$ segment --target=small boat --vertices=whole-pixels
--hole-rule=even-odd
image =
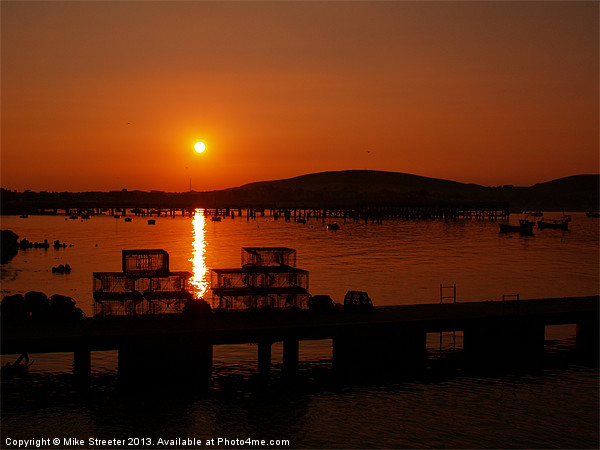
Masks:
[[[27,371],[28,367],[32,365],[34,361],[29,359],[28,355],[29,354],[25,353],[20,355],[18,359],[12,364],[8,362],[1,368],[1,372],[2,376],[9,377],[13,375],[22,375]]]
[[[148,219],[147,223],[149,224],[147,225],[155,225],[156,222],[155,219]]]
[[[596,212],[590,211],[585,213],[587,217],[596,218],[600,218],[600,212]]]
[[[80,217],[76,214],[74,214],[70,216],[69,219],[76,220]]]
[[[24,214],[19,216],[21,217],[19,218],[28,218],[29,217],[28,214]]]
[[[115,214],[112,216],[116,219],[119,219],[121,216],[119,214]]]
[[[212,216],[210,220],[215,222],[219,222],[223,219],[219,216]]]
[[[90,214],[82,214],[81,217],[81,219],[90,219]]]
[[[530,221],[526,219],[522,219],[519,221],[519,225],[514,225],[503,223],[499,223],[500,233],[505,233],[518,232],[523,235],[532,235],[533,233],[534,222]]]
[[[519,221],[523,226],[528,227],[534,228],[537,222],[526,219],[523,219]]]
[[[332,231],[340,230],[340,226],[336,223],[334,222],[335,223],[331,223],[327,224],[327,230],[334,230]]]
[[[537,224],[539,229],[544,229],[548,228],[551,229],[555,229],[568,230],[568,224],[569,222],[565,220],[559,220],[547,221],[541,220],[543,221],[538,221]]]
[[[123,220],[126,222],[132,222],[132,219],[128,217]]]

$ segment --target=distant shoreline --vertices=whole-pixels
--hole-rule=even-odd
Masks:
[[[526,187],[508,186],[488,187],[402,173],[352,170],[346,171],[316,173],[288,179],[253,183],[238,187],[216,191],[194,192],[175,192],[127,190],[100,192],[20,192],[1,188],[1,214],[34,214],[36,210],[50,209],[137,208],[331,208],[379,206],[410,207],[438,207],[464,205],[508,205],[511,211],[535,210],[552,211],[595,211],[599,209],[600,197],[599,193],[600,175],[576,175]]]

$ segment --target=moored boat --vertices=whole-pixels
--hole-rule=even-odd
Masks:
[[[499,223],[500,233],[506,233],[517,232],[523,235],[529,235],[533,234],[534,222],[530,221],[526,219],[519,220],[519,225],[513,225],[505,223]]]
[[[558,220],[548,221],[542,220],[537,222],[538,228],[541,229],[547,229],[545,228],[553,229],[557,229],[568,230],[568,224],[569,222],[565,220]]]
[[[337,223],[333,222],[335,223],[331,223],[327,224],[327,229],[335,231],[336,230],[340,230],[340,226]]]

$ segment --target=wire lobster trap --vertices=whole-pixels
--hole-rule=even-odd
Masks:
[[[296,267],[296,251],[297,250],[285,247],[242,247],[242,267],[249,267],[253,266],[260,267],[274,267],[281,266]]]
[[[168,253],[163,250],[122,250],[123,272],[93,272],[93,281],[94,315],[108,316],[121,315],[139,315],[181,313],[187,301],[194,298],[188,289],[192,273],[183,271],[169,272],[169,262]]]
[[[165,314],[175,314],[182,313],[188,298],[170,298],[148,299],[140,295],[137,299],[132,297],[128,298],[105,300],[94,303],[94,316],[123,316],[142,315]]]
[[[114,297],[119,298],[124,295],[126,297],[133,293],[151,294],[162,293],[170,294],[180,292],[188,293],[189,280],[193,274],[181,271],[179,272],[170,272],[165,277],[133,276],[119,272],[93,272],[93,295],[95,300],[102,300]]]
[[[210,274],[212,287],[217,289],[250,288],[264,288],[299,287],[304,289],[308,289],[308,271],[291,267],[280,267],[249,267],[238,269],[213,269]]]
[[[285,247],[243,247],[242,252],[242,268],[228,269],[211,269],[211,276],[212,303],[214,308],[230,310],[273,308],[279,309],[291,307],[304,308],[308,307],[308,294],[309,275],[308,271],[296,268],[296,250]]]
[[[138,276],[144,275],[151,276],[163,276],[169,273],[169,255],[165,250],[159,249],[152,249],[148,250],[122,250],[122,267],[123,273]]]
[[[271,309],[298,308],[306,309],[310,295],[306,292],[298,293],[253,293],[249,290],[246,294],[227,292],[221,292],[213,298],[212,305],[213,309],[220,310],[248,310]]]

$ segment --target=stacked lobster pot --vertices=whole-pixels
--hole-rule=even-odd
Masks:
[[[306,308],[309,299],[308,284],[309,276],[308,271],[296,268],[296,251],[290,248],[282,247],[243,247],[242,252],[242,267],[230,269],[211,269],[211,289],[213,294],[212,305],[214,309],[231,310],[260,309]]]
[[[186,302],[193,297],[188,288],[189,280],[193,275],[189,272],[184,271],[170,272],[169,267],[169,256],[167,252],[161,249],[122,250],[122,272],[93,272],[93,281],[94,315],[106,316],[123,315],[144,315],[178,313],[182,312]]]

